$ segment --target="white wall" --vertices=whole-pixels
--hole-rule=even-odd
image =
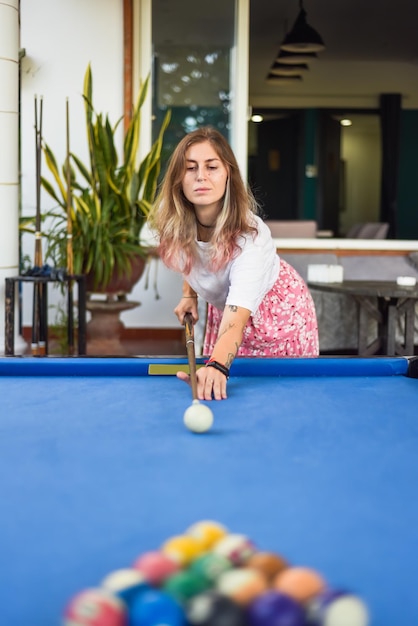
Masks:
[[[22,63],[21,122],[22,144],[22,215],[34,215],[36,204],[34,107],[34,96],[43,97],[43,136],[54,152],[60,165],[64,162],[66,151],[66,127],[65,106],[68,97],[70,113],[70,138],[71,150],[87,161],[87,152],[82,95],[84,74],[87,66],[91,62],[93,77],[93,93],[95,108],[109,114],[111,121],[116,122],[123,113],[123,4],[121,0],[35,0],[21,0],[21,47],[27,51]],[[177,302],[181,284],[180,277],[162,267],[158,267],[158,289],[161,297],[157,301],[152,286],[145,290],[146,276],[142,278],[129,298],[141,302],[141,306],[123,314],[122,319],[126,326],[139,327],[177,327],[178,323],[172,311]],[[24,285],[23,326],[31,325],[31,287]],[[34,237],[23,235],[23,253],[34,259]],[[43,210],[52,207],[52,200],[42,191],[41,201]],[[51,305],[59,298],[58,293],[50,298]],[[151,277],[155,270],[156,261],[151,264]],[[42,172],[46,177],[48,173],[43,163]]]

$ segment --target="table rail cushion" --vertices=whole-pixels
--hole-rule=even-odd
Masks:
[[[340,376],[384,376],[403,375],[418,376],[417,357],[383,357],[373,358],[351,357],[281,358],[254,359],[242,357],[235,360],[231,368],[231,376],[271,376],[275,377]],[[27,357],[0,357],[0,376],[78,376],[82,377],[95,376],[144,376],[153,375],[151,366],[159,364],[163,376],[162,366],[166,366],[168,375],[174,375],[173,366],[178,365],[181,370],[187,363],[187,358],[111,357],[107,358],[93,357],[49,357],[40,359]],[[204,363],[203,359],[197,359],[197,365]]]

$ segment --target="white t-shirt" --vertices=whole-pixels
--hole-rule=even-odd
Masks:
[[[208,259],[211,244],[204,242],[198,242],[198,246],[201,263],[194,266],[190,274],[183,277],[200,297],[222,311],[227,304],[247,308],[253,315],[257,310],[264,297],[273,286],[279,274],[280,260],[273,241],[269,227],[258,216],[254,216],[256,223],[258,234],[250,233],[240,238],[239,242],[241,250],[237,256],[221,270],[215,273],[208,268]]]

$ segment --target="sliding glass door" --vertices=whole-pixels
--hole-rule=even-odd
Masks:
[[[134,73],[144,76],[150,74],[152,78],[152,100],[148,114],[152,119],[152,132],[149,137],[154,139],[167,109],[171,109],[172,119],[165,138],[164,152],[167,156],[183,136],[195,128],[205,125],[214,126],[230,141],[244,174],[246,175],[247,147],[248,59],[248,26],[249,0],[214,0],[210,3],[198,3],[194,0],[135,0],[135,30]]]

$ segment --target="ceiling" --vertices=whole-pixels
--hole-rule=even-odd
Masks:
[[[266,78],[270,66],[274,61],[286,32],[290,30],[299,12],[300,0],[250,0],[250,102],[252,106],[334,106],[374,108],[378,106],[379,93],[402,93],[404,108],[418,108],[418,1],[409,0],[304,0],[303,5],[307,14],[307,21],[323,38],[326,48],[303,75],[303,80],[294,85],[286,86],[267,83]]]

